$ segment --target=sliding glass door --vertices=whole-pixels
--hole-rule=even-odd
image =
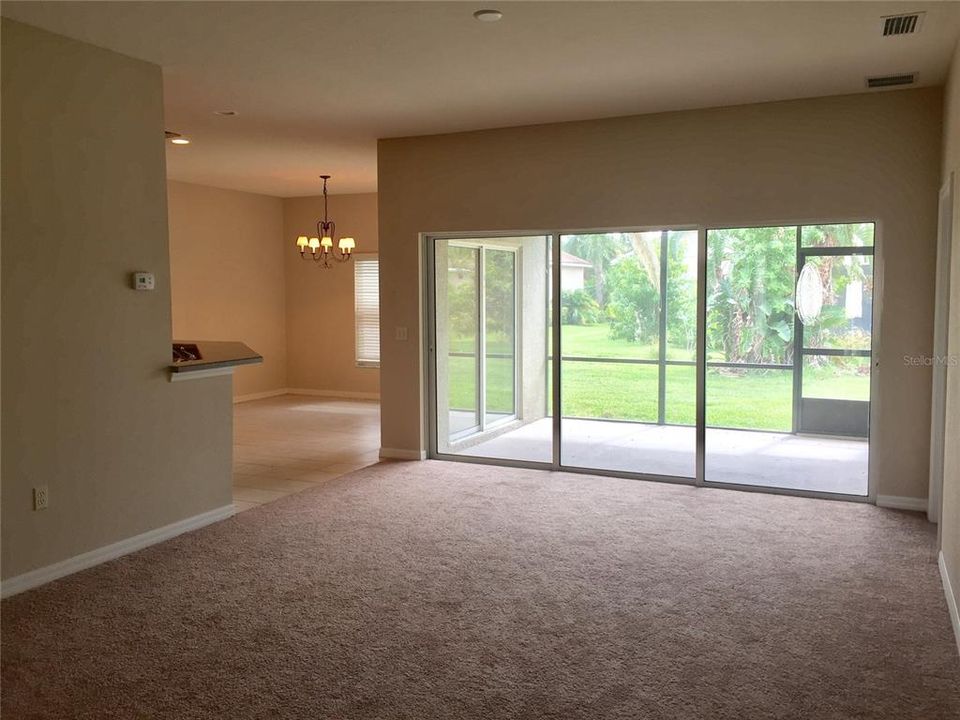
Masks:
[[[561,462],[563,466],[681,478],[694,478],[696,465],[695,409],[696,401],[696,308],[697,232],[665,229],[640,232],[561,235],[560,273],[561,419]]]
[[[444,341],[443,363],[447,422],[445,434],[450,442],[481,429],[480,377],[481,373],[480,328],[480,253],[477,247],[449,245],[445,248],[445,261],[439,271],[444,271],[445,307],[437,319]]]
[[[707,281],[705,385],[705,482],[861,496],[868,495],[869,423],[873,280],[873,224],[846,224],[836,225],[766,227],[710,230],[707,234]]]
[[[432,277],[430,303],[431,451],[436,457],[453,457],[687,482],[863,497],[869,492],[868,474],[873,298],[873,224],[787,225],[696,230],[676,228],[517,236],[432,238],[429,247]]]
[[[439,454],[550,463],[553,458],[553,433],[548,411],[549,357],[549,238],[544,236],[441,239],[432,241],[433,269],[432,385],[436,404],[435,443]]]

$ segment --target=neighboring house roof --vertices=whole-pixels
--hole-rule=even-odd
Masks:
[[[563,251],[561,251],[561,266],[592,268],[593,264],[579,257]]]

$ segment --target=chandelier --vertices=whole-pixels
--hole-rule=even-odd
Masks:
[[[313,261],[320,263],[321,267],[328,268],[333,267],[329,262],[331,258],[339,262],[345,262],[350,260],[352,252],[355,248],[355,240],[351,237],[340,237],[336,250],[333,249],[333,243],[336,233],[336,224],[328,218],[327,203],[327,180],[332,176],[326,175],[320,175],[323,182],[324,214],[323,220],[317,222],[317,236],[311,237],[304,235],[298,236],[296,244],[302,259],[312,258]]]

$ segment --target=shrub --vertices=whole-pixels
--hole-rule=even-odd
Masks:
[[[586,291],[582,290],[566,291],[561,293],[561,323],[572,325],[590,325],[597,324],[601,319],[600,305]]]

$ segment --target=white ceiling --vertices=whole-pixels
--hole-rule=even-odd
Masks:
[[[941,85],[960,30],[960,2],[842,2],[516,2],[468,2],[2,2],[3,15],[163,66],[167,128],[190,137],[192,145],[168,148],[168,175],[174,179],[285,197],[318,194],[320,173],[332,173],[331,193],[367,192],[376,190],[376,139],[837,94],[864,92],[864,76],[919,71],[919,85]],[[882,15],[921,10],[928,13],[921,32],[913,36],[882,38],[880,30]],[[473,20],[472,11],[492,6],[504,11],[503,21],[490,24]],[[238,116],[224,119],[213,112],[236,109]]]

